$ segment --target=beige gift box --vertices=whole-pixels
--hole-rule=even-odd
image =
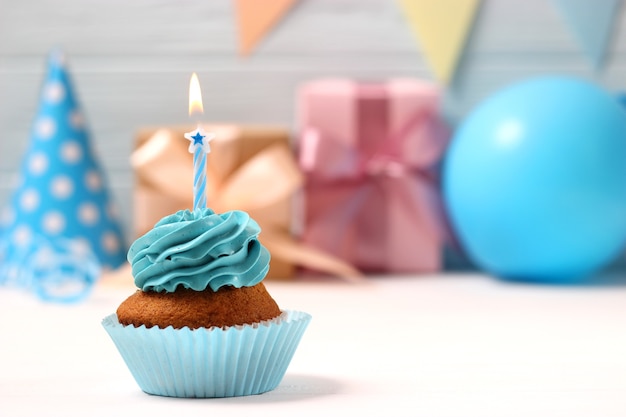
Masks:
[[[290,149],[288,131],[279,127],[220,125],[203,125],[206,131],[215,133],[216,137],[211,143],[211,151],[207,159],[207,206],[218,212],[238,209],[246,211],[261,225],[260,241],[269,249],[272,256],[268,278],[285,279],[293,277],[295,270],[294,264],[279,253],[275,246],[290,239],[293,194],[301,186],[302,178]],[[135,172],[134,201],[134,234],[139,237],[152,228],[162,217],[182,209],[193,209],[193,155],[187,151],[188,141],[184,139],[183,133],[194,130],[193,125],[168,128],[144,128],[137,133],[135,147],[131,160]]]

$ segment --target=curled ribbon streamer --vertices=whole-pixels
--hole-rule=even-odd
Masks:
[[[15,254],[10,261],[0,258],[0,283],[32,291],[40,300],[62,303],[72,303],[81,301],[88,297],[101,275],[101,266],[96,256],[88,245],[79,240],[59,237],[52,239],[46,236],[35,234],[27,244],[14,246]],[[4,248],[0,247],[0,255]]]
[[[276,144],[263,149],[239,167],[224,180],[220,182],[213,176],[207,175],[207,202],[217,213],[235,209],[246,211],[257,221],[263,230],[260,239],[274,257],[293,264],[306,267],[351,281],[360,279],[361,273],[350,265],[327,253],[296,241],[287,230],[276,226],[272,220],[261,215],[255,215],[255,212],[291,195],[302,186],[303,178],[287,146]],[[131,164],[140,178],[160,193],[180,201],[182,206],[193,199],[192,188],[188,184],[193,176],[193,168],[188,155],[171,130],[161,129],[134,151],[131,157]]]

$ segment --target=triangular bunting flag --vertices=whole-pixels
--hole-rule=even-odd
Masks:
[[[400,0],[400,3],[421,46],[422,51],[437,79],[446,84],[452,79],[460,54],[462,50],[480,0]]]
[[[235,0],[235,9],[239,33],[239,46],[240,54],[249,55],[258,43],[278,22],[289,10],[297,0]]]
[[[575,35],[585,52],[592,61],[596,68],[600,67],[604,59],[613,28],[614,19],[621,4],[621,0],[603,0],[599,1],[579,0],[553,0],[555,4],[561,11],[568,25]]]
[[[85,289],[97,278],[100,267],[113,268],[120,266],[125,260],[125,247],[115,210],[109,197],[105,179],[89,143],[89,136],[79,104],[74,94],[70,78],[65,66],[64,55],[55,51],[49,58],[47,78],[43,82],[38,113],[35,118],[28,148],[22,162],[19,183],[0,219],[0,282],[9,282],[35,290],[43,297],[55,285],[67,284],[67,280],[82,281]]]

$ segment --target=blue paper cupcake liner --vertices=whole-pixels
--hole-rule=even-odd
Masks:
[[[236,326],[225,328],[175,329],[171,326],[164,329],[155,326],[151,328],[120,325],[115,313],[105,317],[101,323],[112,339],[140,388],[148,394],[175,397],[195,397],[200,398],[241,396],[259,394],[275,389],[282,379],[304,332],[311,319],[308,313],[287,310],[275,319],[250,325]]]

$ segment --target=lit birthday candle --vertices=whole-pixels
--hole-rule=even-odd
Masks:
[[[184,137],[190,141],[188,149],[190,153],[194,154],[193,164],[194,166],[194,179],[193,183],[194,201],[194,210],[198,209],[202,209],[206,207],[206,165],[207,155],[210,151],[210,141],[214,138],[214,134],[205,132],[198,122],[197,128],[193,131],[184,134]],[[193,73],[190,81],[189,94],[189,117],[198,116],[203,114],[203,106],[200,85],[196,73]]]

